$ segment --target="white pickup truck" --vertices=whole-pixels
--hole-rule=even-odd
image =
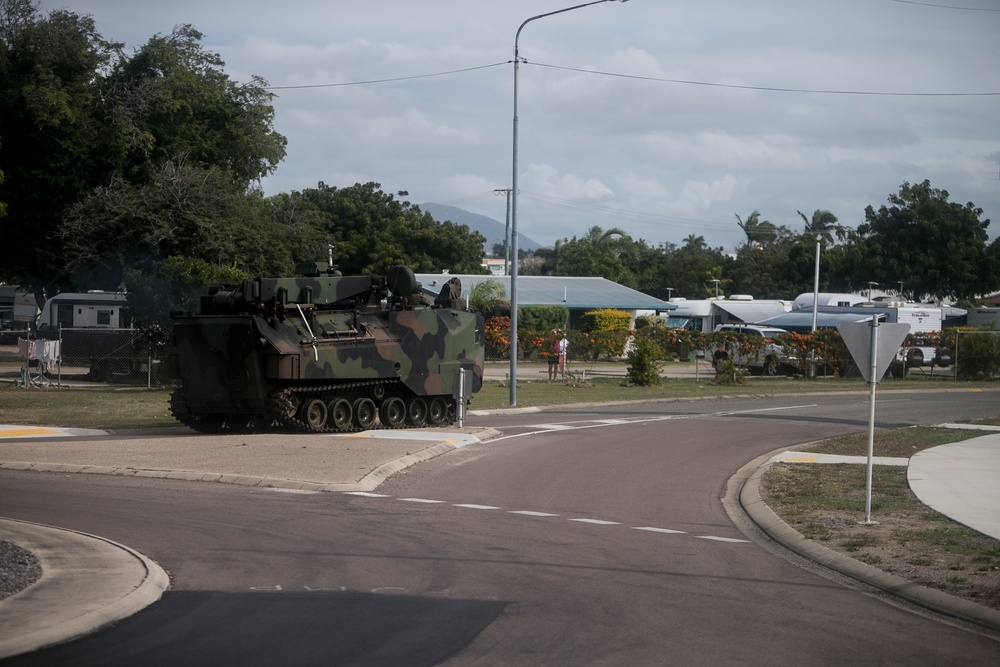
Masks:
[[[788,334],[786,330],[774,327],[768,327],[759,325],[724,324],[715,327],[716,332],[730,331],[734,333],[761,338],[764,342],[762,348],[752,353],[745,353],[732,344],[717,348],[712,355],[713,366],[717,367],[719,363],[730,358],[735,365],[746,368],[752,373],[773,376],[801,372],[798,358],[788,354],[782,346],[773,340],[781,335]]]

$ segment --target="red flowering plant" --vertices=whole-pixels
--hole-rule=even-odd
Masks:
[[[484,338],[486,359],[510,359],[510,341],[511,331],[510,318],[506,316],[495,316],[486,320],[484,326]]]
[[[706,337],[708,344],[706,349],[710,350],[714,366],[718,360],[738,357],[750,362],[758,361],[761,357],[768,339],[764,339],[759,336],[743,333],[735,329],[728,329],[709,333]]]
[[[832,373],[841,377],[850,367],[852,359],[837,329],[819,329],[815,332],[803,333],[791,333],[779,336],[776,342],[780,344],[788,357],[796,360],[795,365],[806,377],[812,376],[811,367],[815,367],[817,373]]]

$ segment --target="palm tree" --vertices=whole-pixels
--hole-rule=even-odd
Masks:
[[[833,235],[835,232],[838,237],[842,239],[844,228],[837,224],[838,219],[830,210],[825,210],[817,209],[813,214],[811,220],[800,211],[798,213],[805,223],[805,233],[814,235],[823,241],[829,244],[833,244]]]
[[[690,234],[685,240],[683,246],[682,246],[684,250],[695,252],[703,251],[709,249],[703,236],[694,234]]]
[[[617,237],[620,239],[628,235],[622,229],[614,228],[604,231],[599,225],[595,225],[588,229],[587,234],[579,240],[590,245],[596,250],[597,249],[613,247],[615,241],[612,237]]]
[[[746,235],[748,245],[762,245],[774,240],[776,238],[778,230],[774,224],[768,221],[760,221],[760,213],[758,210],[754,210],[745,221],[736,213],[739,227],[743,230]]]

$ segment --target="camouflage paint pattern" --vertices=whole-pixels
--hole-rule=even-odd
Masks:
[[[460,310],[460,301],[447,301],[447,307],[429,306],[427,300],[415,297],[419,284],[403,284],[409,294],[392,294],[382,276],[342,276],[331,274],[300,278],[253,278],[234,288],[222,288],[202,299],[201,313],[175,317],[169,360],[171,375],[182,382],[181,397],[191,415],[266,415],[276,390],[292,387],[303,400],[310,399],[309,387],[322,387],[321,400],[330,400],[342,394],[352,401],[368,392],[358,389],[358,380],[376,380],[386,393],[408,401],[415,397],[452,397],[457,394],[458,371],[466,368],[474,392],[482,387],[484,352],[482,316]]]

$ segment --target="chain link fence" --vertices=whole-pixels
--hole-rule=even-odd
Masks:
[[[141,330],[129,329],[62,328],[54,331],[41,333],[32,339],[20,338],[12,345],[0,345],[0,380],[10,382],[17,387],[46,387],[157,386],[164,383],[165,366],[157,356],[155,348]]]

